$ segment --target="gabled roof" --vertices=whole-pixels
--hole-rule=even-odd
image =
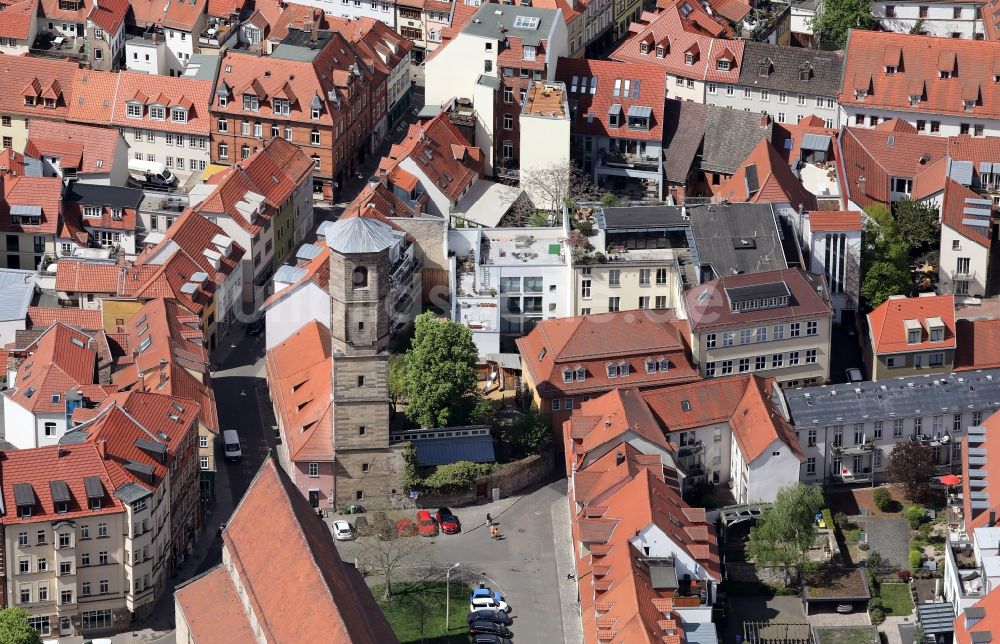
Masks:
[[[25,151],[30,156],[37,158],[44,156],[58,157],[62,159],[61,167],[77,169],[78,174],[110,174],[113,169],[116,153],[120,146],[127,147],[120,130],[44,120],[38,120],[32,124]]]
[[[100,0],[100,2],[95,2],[88,18],[92,22],[99,28],[105,31],[113,37],[124,24],[126,16],[131,5],[128,0]]]
[[[102,311],[95,309],[87,309],[60,307],[29,307],[27,311],[26,323],[29,328],[39,328],[46,329],[56,322],[60,322],[66,325],[86,331],[96,331],[104,329]]]
[[[665,311],[636,310],[552,319],[540,321],[529,334],[517,340],[523,366],[528,370],[539,393],[600,391],[623,386],[642,386],[690,381],[698,377],[687,355],[683,338],[675,323]],[[657,369],[647,374],[647,359],[666,360],[669,366],[667,370]],[[609,377],[607,366],[628,364],[628,375]],[[573,376],[570,382],[564,382],[564,370],[569,370]],[[574,376],[579,368],[586,374],[582,381]]]
[[[808,215],[810,229],[813,234],[820,232],[843,232],[848,231],[859,232],[863,229],[861,213],[858,211],[810,211]]]
[[[208,182],[218,186],[211,194],[194,208],[195,212],[216,216],[225,215],[252,234],[257,234],[264,224],[274,213],[274,209],[282,205],[311,175],[314,165],[311,159],[296,146],[281,137],[271,138],[263,149],[226,171],[214,174]],[[250,212],[261,197],[265,206],[255,221]]]
[[[949,294],[918,297],[890,297],[867,315],[872,346],[876,355],[939,349],[954,349],[956,344],[955,308],[954,296]],[[930,341],[930,328],[929,321],[941,321],[944,328],[942,340],[934,342]],[[914,327],[920,331],[919,342],[909,343],[907,321],[917,323]]]
[[[762,138],[753,151],[731,177],[716,190],[715,199],[727,199],[731,202],[774,203],[787,203],[794,209],[801,207],[811,210],[816,209],[816,198],[806,189],[792,172],[790,167],[769,142]]]
[[[569,104],[575,107],[576,118],[570,123],[574,134],[605,136],[617,138],[647,140],[659,142],[663,135],[663,115],[665,79],[662,69],[646,63],[628,63],[570,58],[559,58],[556,79],[565,83]],[[650,109],[649,130],[634,130],[629,128],[627,116],[632,107]],[[617,127],[610,124],[609,115],[613,108],[617,116]],[[580,80],[587,85],[580,86]]]
[[[413,47],[413,42],[399,34],[382,21],[365,16],[360,16],[349,20],[330,16],[326,16],[331,28],[338,31],[357,48],[364,58],[382,74],[388,76],[406,57]],[[477,8],[472,6],[473,11]]]
[[[905,132],[890,132],[850,127],[845,127],[840,137],[841,165],[845,175],[843,182],[850,200],[862,207],[875,203],[889,204],[890,200],[890,180],[895,177],[913,179],[947,155],[948,139]]]
[[[141,27],[148,27],[153,25],[191,32],[205,13],[207,0],[185,0],[165,2],[158,0],[130,0],[134,15],[136,24]]]
[[[58,0],[41,0],[42,10],[42,14],[46,19],[56,21],[56,20],[71,21],[79,23],[84,23],[94,3],[94,0],[80,0],[78,9],[63,9]]]
[[[743,396],[730,421],[734,437],[746,462],[752,462],[761,457],[769,457],[767,450],[777,440],[785,444],[800,461],[806,460],[796,433],[772,402],[769,396],[769,384],[774,380],[752,375]]]
[[[19,40],[27,40],[30,34],[32,22],[37,21],[39,0],[16,0],[0,7],[0,37],[4,37]]]
[[[84,443],[69,445],[49,446],[31,449],[3,451],[0,455],[0,472],[2,476],[2,524],[11,525],[37,522],[44,523],[121,513],[125,511],[122,502],[113,495],[115,487],[113,479],[121,474],[120,468],[113,462],[102,459],[95,444]],[[23,490],[25,485],[31,486],[30,493],[34,500],[31,517],[19,519],[14,488],[18,486]],[[56,487],[69,492],[68,512],[57,513],[53,499],[52,482],[64,483]],[[88,497],[98,491],[102,492],[100,509],[91,510]]]
[[[313,509],[274,459],[266,459],[223,531],[223,543],[231,568],[226,576],[231,584],[233,575],[238,579],[262,637],[268,641],[329,642],[333,644],[377,644],[398,642],[359,573],[340,559],[330,531],[322,522],[317,521]],[[215,586],[204,577],[190,582],[177,590],[180,609],[205,602],[226,613],[247,615],[241,600],[225,604],[219,603],[227,597],[232,602],[232,594],[210,594]],[[232,634],[218,621],[191,620],[192,636],[198,641],[218,641],[221,636],[230,642]],[[288,602],[293,593],[303,601]]]
[[[985,41],[957,41],[953,39],[885,32],[875,32],[852,29],[847,42],[843,79],[839,100],[842,105],[889,108],[908,113],[936,114],[978,118],[1000,118],[1000,88],[994,81],[997,62],[1000,58],[1000,43]],[[902,63],[893,74],[885,73],[885,51],[898,49]],[[860,77],[870,79],[869,95],[858,100],[851,80]],[[910,96],[919,93],[918,87],[924,89],[918,105],[911,105]],[[966,99],[976,103],[971,112],[966,111],[963,104]],[[949,72],[950,78],[941,78],[941,72]]]
[[[0,231],[34,233],[40,235],[55,235],[59,230],[63,184],[59,177],[20,176],[6,178],[2,181],[3,197],[0,201]],[[32,220],[20,215],[25,214],[39,217],[38,224],[26,223]],[[18,223],[14,223],[13,215],[19,215]]]
[[[607,446],[620,443],[627,434],[633,434],[660,448],[665,452],[674,452],[673,448],[660,428],[648,405],[644,401],[639,389],[631,386],[616,388],[585,403],[581,411],[576,412],[564,424],[564,431],[568,432],[570,448],[566,458],[579,466],[605,451]]]
[[[314,320],[307,323],[284,341],[267,352],[266,365],[268,384],[282,431],[282,441],[287,446],[289,457],[294,462],[334,460],[332,424],[331,387],[332,362],[330,352],[330,334],[328,328]]]
[[[61,322],[55,322],[25,350],[27,356],[18,367],[14,386],[4,392],[13,402],[34,413],[66,412],[66,393],[84,386],[97,384],[97,337],[69,326]],[[98,389],[99,401],[103,399]]]
[[[665,432],[682,431],[721,422],[728,422],[734,413],[748,387],[750,376],[744,375],[730,377],[709,379],[686,384],[643,390],[642,398]]]
[[[839,93],[843,60],[842,53],[834,51],[823,51],[750,41],[746,41],[741,69],[738,81],[740,85],[796,93],[833,97]]]
[[[404,140],[392,146],[388,155],[379,162],[379,172],[391,176],[403,159],[409,158],[434,186],[453,204],[457,202],[468,186],[482,176],[482,154],[478,148],[470,146],[444,112],[421,124],[411,124]]]

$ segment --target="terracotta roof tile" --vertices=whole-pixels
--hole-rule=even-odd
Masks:
[[[1000,319],[982,319],[974,320],[958,319],[956,323],[956,340],[955,371],[1000,368]]]
[[[127,147],[120,130],[51,121],[40,120],[32,124],[25,152],[33,157],[49,156],[62,157],[61,167],[72,167],[82,174],[111,174],[119,145]],[[68,163],[71,159],[75,161],[72,165]]]
[[[798,438],[794,430],[770,400],[768,384],[774,379],[766,379],[753,375],[750,379],[743,396],[730,421],[734,437],[747,463],[752,462],[763,456],[767,457],[766,450],[777,440],[787,445],[800,462],[805,460]]]
[[[38,0],[18,0],[0,7],[0,36],[20,40],[25,40],[29,38],[32,22],[37,21],[38,5]]]
[[[1000,44],[987,41],[957,41],[952,39],[894,33],[873,32],[854,29],[850,33],[847,44],[842,87],[839,98],[840,104],[855,107],[881,107],[909,113],[937,114],[979,118],[1000,118],[1000,87],[994,82],[995,62],[1000,56]],[[893,75],[885,73],[885,53],[889,48],[900,51],[902,64]],[[870,79],[869,95],[861,99],[855,97],[856,78]],[[922,98],[917,106],[910,105],[910,97],[922,83]],[[975,103],[972,112],[966,111],[962,101],[971,98]],[[951,78],[940,78],[941,71],[950,72]]]
[[[123,25],[130,6],[128,0],[101,0],[95,3],[88,17],[96,26],[113,35],[117,33],[118,29]]]
[[[774,203],[787,203],[796,209],[802,206],[813,211],[816,207],[816,199],[798,180],[787,163],[766,139],[762,138],[753,151],[731,177],[721,185],[715,193],[715,199],[727,199],[731,202]]]
[[[987,222],[987,226],[972,226],[964,223],[965,220],[971,218],[963,212],[970,207],[966,202],[967,198],[980,200],[984,198],[968,188],[949,178],[945,181],[940,216],[941,223],[958,232],[974,242],[988,249],[992,242],[992,224]],[[989,217],[991,221],[995,214],[995,206],[986,206],[990,213]],[[983,206],[975,206],[976,209]],[[987,202],[991,201],[987,198]]]
[[[862,231],[862,222],[861,213],[856,211],[812,211],[808,213],[810,229],[813,233],[827,231]]]
[[[13,402],[35,413],[44,412],[65,412],[66,407],[65,394],[80,387],[97,383],[97,337],[56,321],[36,340],[25,351],[27,356],[18,367],[14,386],[4,392]]]
[[[665,76],[658,66],[641,63],[627,63],[567,58],[559,58],[556,79],[566,84],[567,99],[577,103],[577,118],[571,124],[574,134],[609,136],[616,138],[660,141],[663,135]],[[649,108],[651,113],[649,130],[633,130],[628,127],[627,114],[632,106]],[[609,122],[609,114],[611,106],[617,106],[618,126],[612,127]],[[576,80],[582,80],[584,86],[580,87]]]
[[[269,390],[282,428],[283,442],[288,448],[289,457],[294,461],[334,461],[332,425],[331,386],[332,361],[330,355],[330,331],[316,320],[306,324],[284,341],[267,352],[266,363]]]
[[[147,27],[153,25],[191,32],[205,13],[207,0],[189,0],[173,1],[164,3],[160,0],[130,0],[136,24],[142,27]]]
[[[62,119],[67,117],[68,109],[75,95],[71,90],[74,73],[80,69],[75,62],[22,56],[3,56],[0,60],[0,73],[4,76],[6,86],[16,90],[0,93],[0,111],[6,114],[13,114],[26,116],[32,119]],[[44,80],[46,87],[51,87],[52,81],[57,81],[62,92],[55,102],[54,107],[46,107],[41,95],[45,90],[40,80]],[[26,105],[25,100],[26,95],[32,95],[35,100],[33,105]]]
[[[605,391],[613,387],[679,383],[698,379],[696,370],[692,367],[679,331],[668,321],[668,312],[639,310],[546,320],[539,322],[528,335],[517,340],[524,367],[529,371],[539,393],[587,393],[591,391]],[[608,377],[607,365],[629,363],[629,375],[622,377]],[[668,369],[647,373],[646,359],[668,360]],[[564,370],[570,370],[572,377],[571,382],[564,382]],[[576,369],[584,369],[584,378],[580,380],[575,377]]]
[[[55,20],[70,21],[78,23],[84,23],[94,4],[94,0],[83,0],[78,4],[79,8],[75,10],[61,8],[60,4],[58,0],[41,0],[42,10],[42,15],[49,20]]]
[[[175,593],[175,601],[193,639],[202,644],[228,644],[234,641],[251,641],[255,638],[250,622],[242,610],[218,610],[219,606],[234,608],[240,606],[239,598],[226,569],[220,566],[214,568],[179,587]]]
[[[0,202],[0,231],[31,233],[53,235],[59,230],[61,207],[62,181],[57,177],[20,176],[6,178],[2,183],[4,197]],[[11,215],[11,207],[16,205],[38,207],[41,211],[38,225],[29,222],[24,218],[19,218],[17,224]]]
[[[26,323],[29,328],[37,327],[46,329],[54,323],[58,322],[87,331],[95,331],[103,329],[102,311],[75,308],[57,307],[28,307]]]
[[[955,305],[953,295],[935,295],[924,297],[901,297],[888,299],[867,315],[872,346],[877,355],[937,349],[952,349],[956,348]],[[930,342],[930,329],[927,321],[932,318],[940,318],[944,326],[944,332],[941,341]],[[916,320],[920,327],[920,341],[915,343],[908,343],[908,331],[904,323],[908,320]]]
[[[377,644],[398,642],[359,573],[340,559],[330,532],[322,522],[316,520],[315,513],[301,493],[273,459],[267,459],[223,530],[223,546],[228,554],[232,572],[239,580],[264,638],[269,641],[329,642],[333,644]],[[230,642],[232,635],[217,623],[204,623],[197,636],[199,641],[213,641],[224,636]],[[216,609],[231,613],[246,614],[243,604],[239,600],[229,605],[214,604]],[[202,578],[191,582],[179,591],[182,599],[187,592],[201,596]],[[304,601],[288,602],[295,588],[305,588]]]

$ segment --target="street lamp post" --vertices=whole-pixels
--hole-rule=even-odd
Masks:
[[[446,613],[445,634],[447,635],[450,623],[450,577],[451,571],[460,566],[460,563],[454,563],[446,572]]]

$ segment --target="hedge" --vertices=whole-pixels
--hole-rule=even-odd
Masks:
[[[915,572],[916,571],[920,570],[923,562],[923,554],[920,550],[914,549],[909,550],[909,562],[911,570]]]

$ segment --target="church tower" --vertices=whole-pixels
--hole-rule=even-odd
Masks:
[[[399,450],[390,448],[389,434],[390,414],[388,371],[390,332],[390,269],[393,252],[398,252],[398,242],[389,226],[372,218],[354,217],[340,220],[327,228],[325,234],[330,253],[330,328],[332,348],[333,436],[336,464],[335,496],[338,509],[347,505],[386,502],[396,491],[401,465]]]

